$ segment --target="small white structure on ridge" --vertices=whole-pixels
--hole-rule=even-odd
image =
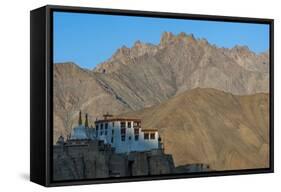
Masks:
[[[136,151],[149,151],[155,149],[162,149],[162,145],[160,136],[157,129],[141,129],[141,120],[133,118],[127,118],[113,117],[112,115],[106,114],[104,115],[104,119],[95,121],[95,127],[88,127],[88,117],[86,113],[86,118],[84,126],[82,123],[81,113],[80,111],[79,116],[78,126],[73,129],[69,139],[73,141],[90,140],[100,140],[105,142],[103,143],[110,144],[114,148],[116,153],[128,153]]]

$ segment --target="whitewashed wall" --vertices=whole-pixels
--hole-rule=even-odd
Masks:
[[[144,133],[140,127],[139,132],[139,136],[138,140],[135,140],[134,128],[133,127],[133,121],[123,121],[126,122],[126,128],[125,141],[122,141],[121,136],[121,122],[119,121],[114,121],[114,128],[112,122],[108,122],[107,134],[105,136],[105,123],[96,123],[97,126],[98,124],[98,130],[97,139],[106,141],[104,142],[110,144],[115,148],[115,149],[117,153],[128,153],[132,151],[148,151],[152,149],[156,149],[159,147],[158,143],[158,139],[159,135],[158,132],[155,132],[155,139],[151,139],[145,140],[144,137]],[[131,128],[128,127],[128,122],[131,122]],[[103,124],[103,130],[101,130],[101,124]],[[112,130],[114,130],[114,134],[112,136]],[[113,142],[111,142],[112,140],[111,140],[113,136]],[[102,136],[101,134],[102,131]]]

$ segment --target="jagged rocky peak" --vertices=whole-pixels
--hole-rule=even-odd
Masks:
[[[146,43],[144,43],[139,40],[137,40],[134,44],[131,49],[131,51],[135,50],[139,51],[146,50],[150,48],[154,47],[154,45]]]
[[[108,71],[106,72],[111,72],[116,70],[119,69],[120,65],[129,65],[130,63],[134,63],[133,59],[141,57],[145,55],[154,56],[160,51],[160,53],[163,48],[169,47],[173,47],[173,45],[196,46],[205,46],[209,45],[208,41],[205,39],[196,39],[193,34],[187,34],[184,32],[180,32],[179,34],[175,35],[171,32],[163,32],[159,45],[155,45],[150,43],[146,43],[142,42],[139,40],[136,41],[131,48],[129,48],[124,45],[115,52],[111,58],[104,62],[98,65],[94,70],[94,71],[99,72]]]
[[[122,60],[130,58],[131,53],[131,49],[124,45],[122,47],[117,49],[117,50],[110,59],[100,64],[100,65],[104,65],[102,64],[106,63],[118,60]]]
[[[122,57],[132,58],[140,56],[146,53],[153,53],[157,47],[152,44],[146,43],[144,43],[139,40],[134,43],[134,45],[130,48],[129,48],[124,45],[116,51],[112,58],[116,59],[117,58],[124,58]],[[112,60],[111,58],[110,61]]]
[[[196,41],[196,40],[193,34],[191,33],[192,34],[187,34],[183,32],[181,32],[180,34],[179,32],[178,39],[188,40],[192,41]]]
[[[120,64],[127,65],[129,65],[135,58],[140,57],[146,54],[150,55],[154,55],[156,54],[158,50],[158,46],[148,43],[144,43],[139,40],[137,40],[130,49],[124,45],[116,51],[110,59],[98,65],[94,70],[94,71],[98,72],[102,72],[106,71],[109,72],[114,71],[119,68]]]
[[[133,48],[134,47],[137,48],[141,48],[146,45],[144,44],[139,40],[137,40],[134,44]]]
[[[164,45],[165,44],[169,43],[174,37],[174,35],[170,32],[164,32],[162,35],[160,42],[160,44]]]
[[[245,52],[250,53],[251,52],[248,46],[244,45],[237,45],[235,46],[230,50],[241,53],[247,53]]]
[[[117,57],[116,56],[118,57],[119,56],[128,56],[130,52],[130,49],[124,45],[120,48],[118,49],[117,50],[113,56],[113,57]]]
[[[164,32],[162,35],[160,42],[160,45],[164,46],[167,45],[171,45],[169,44],[182,41],[191,42],[196,42],[196,39],[193,34],[187,34],[184,32],[179,33],[178,35],[174,35],[173,33],[169,32]]]
[[[158,47],[154,45],[149,43],[144,43],[138,40],[138,41],[135,42],[134,45],[131,50],[131,55],[132,59],[134,57],[138,57],[143,55],[146,54],[154,55],[157,51]]]
[[[256,53],[252,52],[249,48],[248,46],[244,45],[235,45],[234,47],[227,49],[228,54],[233,57],[233,56],[237,58],[240,57],[243,59],[241,60],[246,60],[246,58],[253,57],[253,58],[257,57]]]
[[[132,52],[131,48],[129,48],[124,45],[121,48],[117,49],[117,50],[113,55],[113,56],[106,61],[99,64],[93,69],[93,71],[101,73],[108,73],[116,70],[119,68],[120,64],[126,64],[130,63],[131,58],[132,56]]]
[[[269,64],[268,54],[257,54],[253,52],[246,46],[236,46],[232,48],[222,48],[208,42],[207,39],[201,38],[197,38],[192,34],[186,34],[184,31],[174,35],[172,32],[163,32],[159,44],[155,45],[138,41],[135,42],[131,48],[123,46],[117,50],[111,58],[97,66],[94,70],[95,72],[110,73],[115,72],[120,69],[137,63],[140,65],[145,65],[145,63],[155,63],[156,60],[161,62],[161,66],[171,67],[175,69],[180,68],[174,63],[179,63],[179,65],[185,66],[189,70],[198,64],[194,63],[208,64],[213,60],[222,65],[226,63],[234,62],[244,68],[250,71],[268,72],[268,62]],[[186,78],[182,77],[181,81]],[[178,58],[181,58],[180,63]]]

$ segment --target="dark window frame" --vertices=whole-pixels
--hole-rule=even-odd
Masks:
[[[139,135],[135,135],[135,141],[138,141],[139,139]]]
[[[149,133],[144,133],[144,140],[149,140]]]

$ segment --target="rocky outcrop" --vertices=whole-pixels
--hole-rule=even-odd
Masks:
[[[141,152],[132,152],[128,154],[116,154],[109,144],[108,146],[102,142],[97,140],[93,141],[73,141],[54,145],[53,156],[53,180],[58,181],[101,178],[119,177],[140,176],[180,173],[186,173],[208,171],[210,170],[204,165],[199,164],[187,165],[176,168],[174,165],[173,159],[171,155],[164,154],[161,149]]]

